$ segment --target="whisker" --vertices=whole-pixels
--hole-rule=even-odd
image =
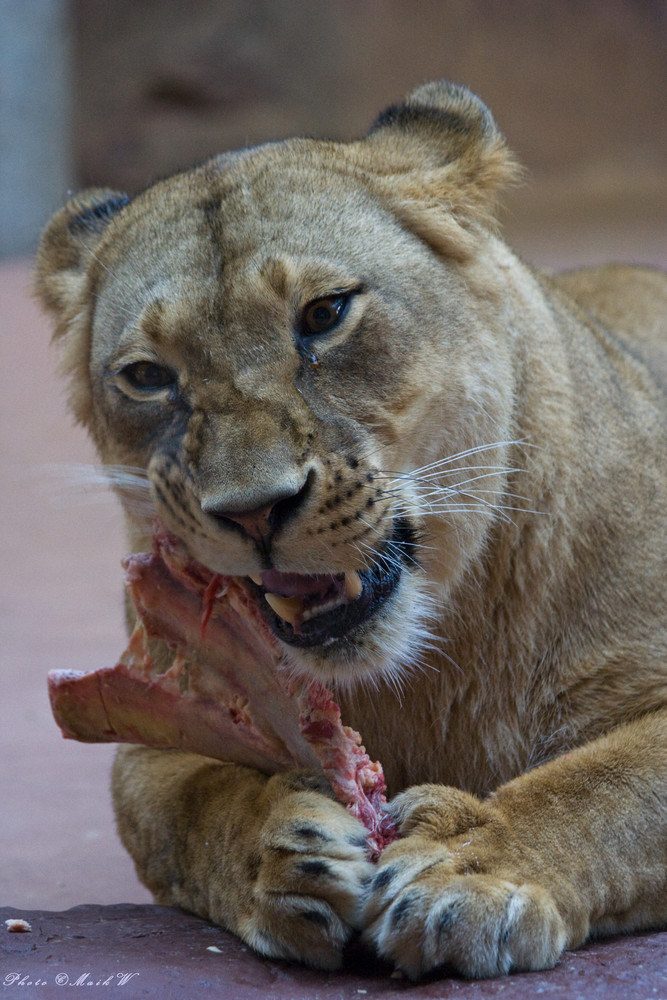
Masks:
[[[419,490],[418,495],[423,498],[428,498],[432,496],[442,496],[447,497],[459,495],[472,495],[474,492],[464,488],[489,476],[481,475],[475,477],[471,477],[456,484],[449,486],[443,486],[433,487],[433,484],[429,484],[430,492]],[[505,491],[490,491],[505,495]],[[483,490],[473,491],[475,492],[486,492]]]
[[[522,472],[527,471],[509,466],[495,465],[482,465],[478,466],[467,466],[463,468],[441,469],[431,472],[427,475],[422,475],[420,469],[413,472],[393,473],[386,470],[381,470],[381,475],[375,478],[385,478],[391,481],[406,481],[420,483],[430,483],[437,480],[444,475],[451,476],[465,472],[485,471],[488,476],[501,474],[506,475],[516,472]]]
[[[468,458],[491,450],[516,446],[531,446],[521,438],[516,440],[503,440],[475,446],[470,448],[436,460],[429,464],[414,470],[413,474],[420,475],[424,473],[439,469],[443,467]]]
[[[123,495],[124,503],[139,516],[152,517],[155,513],[150,484],[144,470],[128,466],[108,466],[79,463],[48,463],[28,469],[28,474],[38,481],[38,494],[47,497],[54,507],[59,508],[80,504],[116,502],[118,498],[114,488]]]

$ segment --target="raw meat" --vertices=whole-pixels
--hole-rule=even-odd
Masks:
[[[65,736],[87,742],[131,742],[159,748],[178,748],[222,760],[249,765],[268,773],[296,767],[319,767],[325,772],[337,797],[364,824],[373,858],[396,836],[391,819],[384,809],[385,782],[380,764],[369,760],[358,733],[342,725],[339,709],[330,692],[318,682],[293,676],[283,662],[282,650],[257,606],[257,599],[243,579],[217,575],[190,559],[179,542],[162,527],[155,529],[153,552],[126,557],[126,586],[137,609],[138,621],[125,652],[117,666],[89,672],[53,671],[49,674],[49,691],[54,715]],[[176,652],[172,665],[161,669],[151,654],[151,639],[162,639]]]

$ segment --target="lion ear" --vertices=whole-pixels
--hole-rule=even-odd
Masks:
[[[35,290],[45,308],[55,316],[57,321],[56,336],[61,333],[60,322],[80,293],[84,284],[89,263],[94,257],[95,249],[110,222],[129,202],[128,196],[123,193],[107,189],[92,188],[85,191],[72,198],[52,218],[43,231],[37,253],[35,268]]]
[[[125,194],[105,189],[90,189],[73,198],[53,216],[43,232],[37,254],[34,275],[34,290],[45,308],[55,319],[54,339],[60,343],[60,370],[70,381],[70,406],[77,420],[87,426],[92,415],[88,368],[91,296],[88,292],[90,262],[95,259],[97,246],[110,223],[130,201]]]
[[[365,141],[372,152],[378,185],[390,197],[393,209],[410,225],[447,227],[443,215],[444,208],[451,222],[452,236],[459,226],[460,250],[464,250],[465,232],[481,225],[494,227],[497,192],[520,177],[521,170],[509,150],[491,114],[482,101],[464,87],[441,81],[427,84],[414,91],[404,103],[391,106],[376,119]]]

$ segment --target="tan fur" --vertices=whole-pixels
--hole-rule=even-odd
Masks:
[[[463,89],[432,83],[383,116],[365,139],[348,144],[296,140],[223,156],[153,186],[127,204],[113,192],[87,192],[58,212],[43,236],[37,266],[38,292],[54,316],[75,415],[89,428],[104,463],[147,471],[157,512],[197,559],[218,571],[246,576],[264,568],[257,543],[211,512],[253,512],[308,485],[308,494],[271,540],[271,565],[300,574],[368,568],[400,517],[417,533],[416,561],[404,563],[399,586],[380,613],[342,642],[286,652],[299,669],[335,684],[346,721],[362,731],[369,753],[382,760],[404,837],[385,851],[376,870],[365,859],[356,822],[309,775],[272,777],[186,755],[129,748],[118,754],[113,792],[121,836],[158,901],[176,903],[226,925],[263,953],[335,968],[353,930],[413,978],[446,963],[473,977],[549,966],[592,933],[665,925],[667,918],[667,670],[665,537],[667,533],[665,277],[645,269],[604,268],[548,278],[524,266],[493,231],[495,195],[517,172],[487,109]],[[339,326],[303,344],[296,333],[306,305],[340,290],[356,290]],[[129,387],[121,369],[146,360],[177,373],[178,388],[148,392]],[[149,524],[136,514],[127,481],[119,478],[133,548],[146,547]]]

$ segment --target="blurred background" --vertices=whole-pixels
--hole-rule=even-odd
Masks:
[[[524,250],[545,257],[539,235],[547,224],[560,244],[573,223],[581,230],[582,256],[605,251],[638,255],[645,240],[655,240],[656,214],[666,222],[667,2],[660,0],[397,0],[0,0],[0,250],[5,254],[32,250],[38,228],[70,189],[91,184],[110,185],[134,192],[154,179],[219,151],[295,134],[347,139],[364,133],[378,112],[425,80],[443,77],[468,85],[489,105],[506,136],[530,172],[529,186],[512,195],[506,220],[509,234]]]
[[[222,150],[295,134],[345,138],[363,134],[378,112],[427,79],[445,77],[470,86],[487,104],[529,172],[527,184],[511,193],[503,219],[509,240],[524,256],[551,267],[620,259],[667,266],[667,129],[667,3],[663,0],[78,0],[0,0],[0,473],[3,503],[0,538],[0,903],[57,910],[77,904],[149,900],[115,834],[107,784],[113,746],[87,746],[62,740],[50,714],[45,675],[49,668],[84,670],[115,663],[124,645],[120,559],[125,547],[118,509],[94,471],[95,456],[81,429],[72,425],[48,347],[49,325],[30,295],[30,261],[41,226],[73,189],[92,184],[137,191],[152,180]]]

